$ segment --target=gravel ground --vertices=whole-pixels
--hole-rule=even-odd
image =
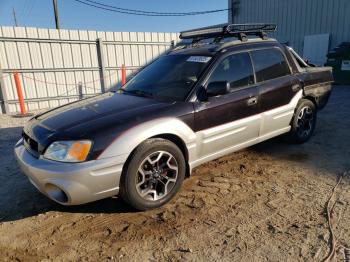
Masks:
[[[10,261],[53,260],[89,261],[106,260],[137,261],[212,260],[219,261],[321,261],[330,251],[330,234],[326,216],[326,204],[339,174],[350,169],[350,87],[336,86],[328,106],[319,114],[318,125],[314,136],[308,143],[301,145],[290,145],[278,138],[216,160],[196,168],[192,177],[186,180],[177,197],[161,209],[144,212],[135,212],[116,197],[77,207],[61,207],[38,193],[17,167],[13,154],[13,146],[20,136],[22,124],[27,120],[0,115],[0,248],[1,260]],[[332,216],[338,243],[350,247],[350,178],[345,177],[335,193],[336,200]],[[350,253],[341,247],[337,253],[336,261],[350,261]]]

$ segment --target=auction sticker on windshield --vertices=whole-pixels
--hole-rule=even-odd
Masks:
[[[188,62],[206,63],[211,59],[211,57],[203,56],[192,56],[188,58],[187,61]]]

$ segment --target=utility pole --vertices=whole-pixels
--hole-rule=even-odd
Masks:
[[[228,11],[229,15],[229,23],[233,23],[232,24],[236,22],[235,20],[235,16],[237,16],[239,11],[240,1],[241,0],[230,0],[229,3],[229,13]]]
[[[58,9],[57,0],[53,0],[54,13],[55,19],[56,29],[58,29],[59,31],[60,27],[60,23]]]
[[[233,23],[233,16],[232,18],[233,12],[232,13],[233,6],[233,1],[235,0],[229,0],[228,3],[228,23],[231,24]]]
[[[15,8],[13,6],[13,15],[15,26],[18,27],[18,24],[16,16]]]

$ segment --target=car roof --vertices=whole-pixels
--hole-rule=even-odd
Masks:
[[[257,48],[260,44],[265,46],[269,44],[273,46],[274,45],[279,45],[276,39],[270,38],[265,40],[260,38],[250,38],[245,41],[235,40],[226,42],[214,43],[194,43],[186,44],[178,43],[174,49],[169,52],[170,55],[195,55],[212,56],[224,49],[241,46],[240,47],[255,45],[253,46]]]

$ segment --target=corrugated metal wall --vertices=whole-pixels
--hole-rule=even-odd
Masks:
[[[281,42],[289,42],[296,50],[302,54],[304,37],[305,35],[322,34],[327,33],[331,34],[331,49],[344,41],[350,41],[350,0],[240,0],[239,11],[230,22],[239,23],[266,22],[276,23],[278,26],[278,31],[274,36]],[[232,0],[228,0],[230,5]]]
[[[172,40],[177,41],[179,35],[175,33],[110,32],[63,30],[16,27],[0,27],[0,84],[3,97],[0,100],[5,100],[6,107],[9,112],[18,112],[19,108],[14,80],[12,73],[16,70],[20,76],[27,109],[34,110],[58,106],[78,99],[82,97],[90,96],[101,92],[105,85],[105,90],[118,84],[121,80],[121,68],[123,63],[126,67],[126,72],[129,74],[157,57],[169,48]],[[101,48],[99,50],[99,40],[100,39]]]

